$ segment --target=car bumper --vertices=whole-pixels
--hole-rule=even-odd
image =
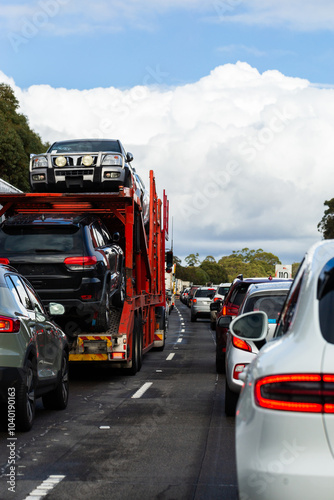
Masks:
[[[250,394],[252,388],[245,388],[239,398],[236,420],[236,454],[239,497],[251,500],[292,500],[299,498],[306,500],[312,500],[316,498],[323,500],[329,500],[333,498],[334,484],[334,458],[329,448],[323,423],[323,416],[261,409],[255,406]]]

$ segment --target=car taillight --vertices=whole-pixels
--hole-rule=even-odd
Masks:
[[[193,300],[192,298],[192,303],[194,303],[194,305],[197,301],[198,300],[194,298]]]
[[[276,410],[302,412],[325,413],[334,413],[334,375],[330,374],[284,374],[280,375],[267,376],[256,381],[254,389],[255,402],[258,406],[269,409]]]
[[[64,263],[69,269],[74,271],[79,270],[83,270],[92,269],[96,266],[97,260],[96,256],[76,256],[74,257],[68,257],[64,259]]]
[[[0,264],[7,265],[11,264],[10,263],[10,260],[7,258],[0,258]]]
[[[9,318],[2,316],[0,316],[0,333],[15,333],[19,331],[20,327],[20,320],[18,319]]]
[[[245,341],[236,337],[232,336],[232,342],[233,346],[239,349],[247,351],[252,352],[252,349],[250,345]]]
[[[215,302],[222,299],[220,298],[222,297],[216,297],[212,300]]]

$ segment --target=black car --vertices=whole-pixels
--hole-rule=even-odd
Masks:
[[[30,172],[30,184],[33,191],[42,192],[53,192],[90,190],[99,191],[117,191],[120,186],[131,187],[134,172],[131,166],[133,155],[125,150],[120,140],[102,139],[76,139],[72,140],[59,141],[52,144],[45,154],[31,155],[29,168]]]
[[[80,329],[84,331],[106,331],[110,327],[111,315],[111,305],[120,309],[124,300],[125,279],[123,270],[124,258],[122,248],[117,244],[118,232],[112,237],[100,218],[84,214],[18,214],[4,221],[0,226],[0,263],[9,264],[13,266],[32,283],[46,306],[53,300],[65,306],[65,313],[60,324],[68,336],[74,336]]]

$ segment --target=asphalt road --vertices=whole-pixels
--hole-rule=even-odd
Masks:
[[[215,339],[208,320],[199,320],[195,323],[190,323],[190,310],[178,301],[169,318],[169,330],[165,350],[161,352],[151,351],[144,356],[142,370],[133,377],[107,369],[71,366],[70,399],[67,410],[58,412],[45,410],[39,400],[33,429],[27,433],[17,433],[15,441],[3,430],[0,435],[0,498],[18,500],[44,498],[51,500],[90,499],[135,500],[205,500],[237,500],[234,442],[234,419],[224,416],[224,376],[215,373]],[[10,465],[15,466],[15,473],[9,476]],[[15,486],[11,489],[10,478]]]

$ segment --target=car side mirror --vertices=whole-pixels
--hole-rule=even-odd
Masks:
[[[126,161],[130,163],[131,162],[133,161],[133,157],[132,153],[128,152],[127,151],[126,157]]]
[[[116,232],[113,234],[112,241],[114,242],[118,242],[120,239],[120,233]]]
[[[266,313],[262,311],[255,311],[243,314],[234,318],[230,325],[230,331],[234,336],[243,340],[248,340],[259,341],[265,339],[267,335],[268,329],[268,317]]]
[[[220,316],[217,323],[219,327],[224,328],[229,328],[233,318],[232,316]]]

